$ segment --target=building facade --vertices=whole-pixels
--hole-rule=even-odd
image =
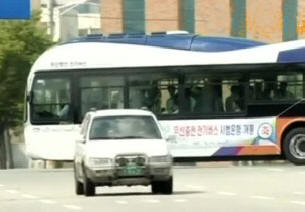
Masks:
[[[99,0],[32,0],[32,6],[33,10],[41,10],[41,20],[42,24],[46,26],[48,30],[48,33],[52,36],[54,41],[66,41],[74,38],[79,36],[83,36],[87,34],[96,33],[101,33],[100,18],[100,4]]]
[[[277,42],[305,38],[305,0],[100,0],[101,24],[101,31],[103,34],[118,33],[130,33],[143,32],[147,33],[159,31],[180,30],[184,30],[202,35],[225,36],[233,36],[244,37],[256,40],[268,42]]]

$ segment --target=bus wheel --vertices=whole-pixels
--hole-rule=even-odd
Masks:
[[[301,128],[296,128],[289,131],[287,135],[285,136],[284,141],[283,147],[284,149],[284,153],[287,159],[293,163],[297,165],[301,165],[305,164],[305,128],[299,127]]]

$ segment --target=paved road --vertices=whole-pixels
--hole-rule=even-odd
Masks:
[[[108,211],[130,211],[141,212],[152,211],[156,212],[169,211],[186,211],[190,212],[201,211],[232,211],[236,212],[255,211],[291,211],[295,212],[300,211],[305,212],[305,167],[289,165],[249,167],[233,167],[228,165],[224,167],[192,168],[175,168],[174,173],[175,180],[174,187],[175,191],[173,195],[152,195],[150,192],[150,187],[118,187],[112,188],[102,187],[97,189],[97,196],[93,197],[76,196],[74,193],[73,171],[69,169],[61,170],[45,170],[41,171],[33,170],[16,170],[0,171],[0,212],[17,212],[22,211],[39,212],[58,211],[56,212],[83,211],[93,212]]]

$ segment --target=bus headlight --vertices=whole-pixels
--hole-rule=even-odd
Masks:
[[[87,163],[89,167],[98,167],[111,166],[112,162],[112,159],[110,158],[88,158]]]
[[[163,156],[153,156],[150,158],[150,162],[153,163],[171,163],[172,161],[172,156],[170,155],[165,155]]]

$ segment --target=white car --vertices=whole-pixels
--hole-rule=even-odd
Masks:
[[[112,110],[102,110],[87,113],[81,127],[80,137],[76,142],[76,147],[74,165],[76,195],[83,194],[87,196],[95,195],[95,186],[117,186],[124,185],[128,186],[141,185],[151,185],[153,193],[171,194],[173,190],[172,161],[172,157],[169,152],[166,141],[163,135],[159,124],[155,116],[150,111],[131,109],[116,109]]]

